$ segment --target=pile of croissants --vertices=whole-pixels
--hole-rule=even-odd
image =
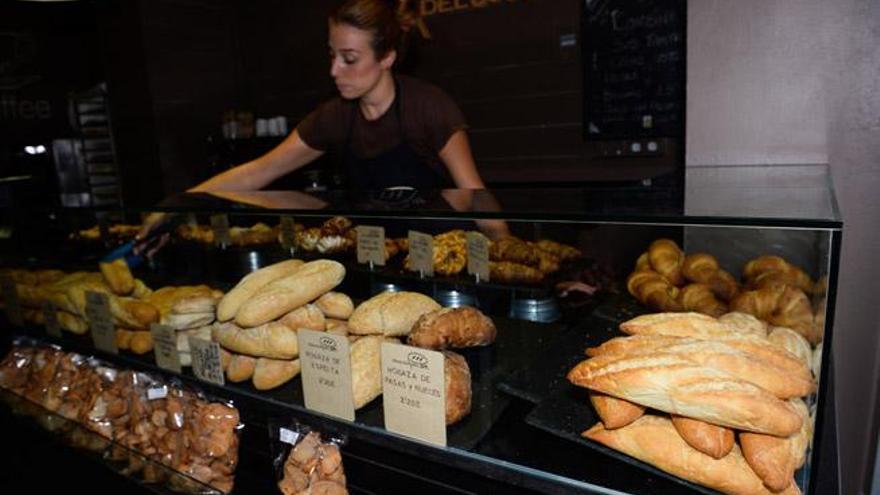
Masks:
[[[814,283],[808,274],[779,256],[764,255],[749,261],[743,269],[742,284],[732,275],[721,268],[716,258],[706,253],[686,254],[673,240],[657,238],[638,259],[634,270],[627,279],[627,291],[640,302],[653,309],[668,312],[692,311],[716,317],[731,311],[748,313],[772,325],[790,328],[798,332],[814,346],[822,340],[821,314],[815,315],[809,296],[821,291],[821,284]]]

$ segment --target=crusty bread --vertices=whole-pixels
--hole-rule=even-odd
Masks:
[[[701,421],[672,414],[671,419],[674,426],[683,439],[693,448],[715,459],[719,459],[729,454],[735,442],[735,436],[733,430]]]
[[[301,364],[299,359],[291,360],[280,360],[265,358],[257,359],[252,378],[252,383],[257,390],[267,390],[275,388],[282,385],[297,376],[301,370]]]
[[[317,331],[325,331],[325,316],[317,306],[313,304],[307,304],[298,308],[283,316],[279,321],[295,332],[301,328]]]
[[[582,362],[569,372],[568,379],[574,384],[673,414],[689,417],[721,426],[780,436],[788,436],[801,428],[802,420],[785,403],[760,387],[717,370],[700,365],[684,356],[670,353],[658,352],[650,355],[601,355]]]
[[[254,328],[242,328],[230,322],[216,323],[212,329],[212,339],[217,342],[223,347],[237,353],[258,357],[265,357],[275,359],[291,359],[298,356],[298,341],[296,332],[279,322],[271,322]]]
[[[286,260],[260,269],[243,277],[235,287],[223,296],[217,307],[217,319],[222,322],[233,319],[243,303],[252,297],[256,291],[277,279],[291,275],[297,269],[305,263],[300,260]]]
[[[77,315],[64,311],[57,311],[56,315],[59,325],[62,329],[78,335],[83,335],[89,331],[89,326],[85,319],[82,318]]]
[[[361,335],[376,334],[390,336],[403,336],[408,334],[417,320],[424,314],[440,309],[441,306],[429,297],[419,293],[411,292],[384,292],[366,301],[357,307],[350,317],[348,326],[351,333]]]
[[[258,359],[248,356],[236,354],[232,356],[226,369],[226,379],[231,382],[238,383],[251,379],[253,377]]]
[[[467,362],[462,355],[449,351],[444,351],[445,406],[445,417],[447,426],[456,423],[471,412],[472,395],[471,378],[470,370]]]
[[[802,335],[795,331],[785,327],[776,327],[772,327],[768,336],[769,341],[785,349],[792,354],[796,356],[806,365],[808,369],[812,367],[812,358],[813,350],[809,343]]]
[[[730,495],[770,495],[771,493],[747,464],[738,446],[734,446],[728,455],[720,459],[715,459],[698,451],[687,444],[677,432],[669,418],[651,415],[645,415],[626,427],[611,430],[605,429],[601,422],[584,432],[583,436],[626,454],[672,474]],[[800,492],[795,484],[791,485],[779,495],[796,495]]]
[[[638,335],[629,337],[620,337],[609,340],[598,347],[586,350],[589,355],[651,355],[658,352],[680,355],[698,364],[721,371],[759,386],[770,392],[777,397],[785,399],[804,396],[815,391],[816,385],[808,369],[802,363],[785,361],[785,367],[777,364],[780,359],[788,359],[784,352],[780,350],[773,355],[773,345],[765,340],[760,344],[761,352],[757,353],[730,344],[734,341],[750,341],[739,337],[728,339],[703,340],[649,335]],[[765,359],[764,355],[771,355],[775,359]]]
[[[99,262],[99,268],[107,284],[114,294],[122,296],[130,294],[134,290],[135,286],[134,278],[131,273],[125,258],[119,258],[111,262]]]
[[[606,429],[616,429],[628,425],[640,417],[645,413],[645,407],[633,403],[628,401],[600,393],[591,391],[589,395],[590,401],[603,423]]]
[[[752,315],[747,313],[733,311],[723,315],[717,319],[719,322],[728,326],[740,334],[748,334],[763,337],[767,335],[768,331],[768,325],[764,322]]]
[[[353,400],[355,409],[359,409],[373,400],[382,393],[381,361],[381,345],[384,339],[380,336],[365,336],[350,344]]]
[[[235,317],[236,323],[244,327],[253,327],[273,320],[307,303],[316,299],[341,283],[345,275],[345,269],[343,265],[335,261],[329,260],[317,260],[305,264],[296,269],[292,274],[278,279],[259,289],[241,305]]]
[[[175,330],[185,330],[202,327],[213,323],[215,319],[215,313],[213,311],[204,313],[187,313],[183,314],[175,313],[171,313],[164,317],[161,322],[166,325]]]
[[[337,292],[328,292],[315,301],[315,305],[321,310],[326,317],[342,320],[348,319],[354,310],[354,306],[353,302],[349,296],[345,294]]]
[[[489,345],[495,341],[497,331],[491,319],[475,308],[467,306],[456,308],[444,308],[422,315],[413,326],[408,338],[408,343],[415,346],[432,349],[459,348]]]
[[[740,433],[739,437],[744,457],[754,471],[763,481],[766,486],[773,491],[780,491],[785,489],[790,485],[794,471],[798,469],[805,461],[805,452],[812,435],[812,424],[807,406],[800,400],[791,400],[789,405],[803,418],[803,427],[796,433],[787,438],[744,432]]]
[[[716,318],[698,313],[681,313],[668,312],[648,314],[636,317],[620,324],[620,329],[625,333],[633,335],[638,334],[648,334],[709,339],[730,334],[736,332],[732,327],[719,322]]]

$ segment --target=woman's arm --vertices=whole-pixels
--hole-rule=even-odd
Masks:
[[[284,141],[267,153],[251,161],[235,167],[217,175],[188,190],[190,192],[231,191],[247,191],[258,190],[266,186],[276,179],[299,168],[323,155],[323,152],[310,147],[300,138],[298,133],[295,129]]]
[[[472,155],[467,134],[462,130],[457,130],[449,139],[439,153],[439,157],[449,171],[458,189],[485,189],[485,185],[478,172]],[[502,220],[481,219],[476,221],[478,227],[494,240],[511,235],[506,223]],[[449,196],[450,203],[453,208],[460,211],[471,209],[471,201],[464,198],[460,195]],[[500,206],[497,202],[493,205],[500,211]]]

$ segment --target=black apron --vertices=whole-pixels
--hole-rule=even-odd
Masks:
[[[351,151],[352,132],[354,127],[355,112],[360,112],[360,108],[356,104],[351,116],[344,151],[344,167],[347,173],[349,188],[353,190],[366,190],[379,191],[393,187],[405,186],[421,190],[433,190],[454,187],[450,176],[427,163],[419,156],[408,142],[402,126],[402,95],[400,86],[395,78],[395,99],[392,104],[397,120],[401,141],[397,146],[372,158],[357,158]]]

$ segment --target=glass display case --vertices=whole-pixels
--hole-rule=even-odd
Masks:
[[[351,492],[380,493],[423,485],[450,492],[500,489],[512,493],[824,493],[837,476],[822,471],[819,460],[837,439],[825,415],[834,402],[830,376],[832,328],[842,227],[826,169],[817,167],[714,167],[689,169],[683,206],[673,191],[634,186],[544,190],[296,192],[276,191],[181,194],[149,208],[56,210],[13,215],[12,236],[1,245],[8,336],[23,335],[76,352],[194,383],[235,402],[246,426],[242,454],[271,474],[277,421],[294,420],[347,438],[341,449]],[[395,381],[385,348],[397,345],[442,352],[441,436],[423,435],[418,427],[397,427],[399,409],[388,402]],[[314,356],[306,356],[303,328],[344,340],[351,360],[344,387],[333,389],[353,411],[353,420],[320,406],[302,382],[314,374]],[[131,270],[133,280],[99,263],[132,239],[144,217],[155,212],[162,248]],[[205,364],[190,338],[216,343],[223,369],[212,383],[191,369]],[[107,295],[111,346],[99,345],[88,291]],[[430,423],[437,417],[428,397],[404,392],[394,395]],[[171,346],[181,371],[157,363]],[[170,344],[149,329],[154,322],[172,329]]]

